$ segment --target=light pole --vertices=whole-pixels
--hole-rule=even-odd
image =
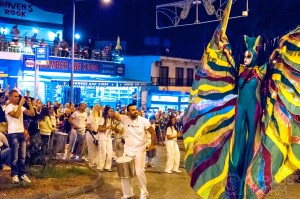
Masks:
[[[75,11],[76,5],[75,7],[76,1],[76,0],[73,0],[73,11],[72,28],[72,47],[71,64],[71,70],[70,87],[70,91],[69,102],[73,103],[73,95],[74,91],[73,93],[74,85],[73,83],[74,79],[74,48],[75,32]],[[108,4],[112,1],[110,0],[101,0],[106,4]],[[85,1],[83,0],[77,0],[79,1]]]
[[[73,91],[74,83],[73,85],[74,75],[74,46],[75,30],[75,4],[76,0],[73,0],[73,13],[72,30],[72,47],[71,64],[71,72],[70,87],[70,91],[69,102],[72,103],[73,101]]]

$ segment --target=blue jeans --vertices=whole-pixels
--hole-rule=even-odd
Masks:
[[[2,149],[0,154],[1,156],[1,162],[2,160],[0,167],[2,167],[2,164],[7,164],[5,165],[10,166],[11,162],[11,159],[10,148],[9,147],[5,148],[3,151]]]
[[[8,141],[10,146],[11,162],[11,176],[15,176],[16,175],[21,176],[25,174],[25,167],[26,147],[26,143],[25,138],[23,132],[19,132],[21,133],[16,133],[8,134]]]

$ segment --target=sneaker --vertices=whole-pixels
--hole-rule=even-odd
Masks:
[[[122,199],[131,199],[129,198],[134,197],[132,196],[125,195],[120,198]]]
[[[153,168],[155,166],[152,164],[147,164],[147,167],[149,167]]]
[[[169,174],[173,174],[172,173],[171,171],[165,171],[165,173]]]
[[[12,183],[16,184],[19,183],[19,179],[17,175],[14,175],[12,178]]]
[[[11,167],[6,165],[3,165],[3,166],[2,170],[5,171],[7,171],[11,170]]]
[[[85,156],[83,156],[82,159],[83,160],[87,162],[88,160],[89,159]]]
[[[112,169],[107,169],[106,171],[108,172],[112,172]]]
[[[173,172],[177,173],[181,173],[181,171],[179,170],[173,170]]]
[[[31,179],[30,181],[29,179],[25,174],[21,176],[20,179],[26,182],[31,183]]]
[[[83,161],[82,157],[78,156],[76,156],[76,159],[75,157],[74,161],[81,162]]]

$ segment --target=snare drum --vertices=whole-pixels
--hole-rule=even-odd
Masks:
[[[62,153],[64,152],[64,148],[67,143],[67,139],[68,135],[67,133],[60,132],[56,132],[55,134],[54,132],[53,139],[53,148],[56,153]]]
[[[122,179],[130,178],[134,176],[135,176],[135,169],[134,162],[133,158],[128,156],[123,156],[125,157],[119,157],[116,161],[117,164],[116,165],[119,178]]]

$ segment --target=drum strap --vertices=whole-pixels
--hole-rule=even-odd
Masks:
[[[95,140],[96,140],[96,139],[91,131],[88,131]]]

